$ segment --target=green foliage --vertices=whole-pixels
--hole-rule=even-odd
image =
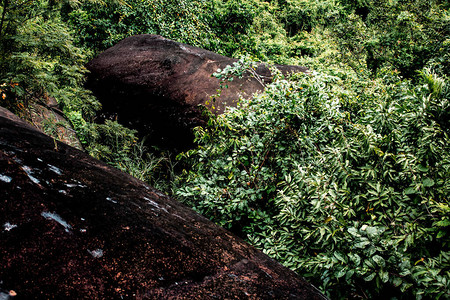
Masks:
[[[268,86],[264,92],[250,100],[242,100],[239,107],[222,116],[212,118],[207,128],[198,128],[195,135],[200,147],[181,155],[192,163],[192,169],[181,178],[177,194],[198,211],[223,226],[243,236],[266,253],[313,281],[333,298],[354,297],[388,297],[409,298],[413,295],[438,296],[448,297],[450,272],[448,195],[450,190],[450,161],[448,137],[448,118],[442,118],[448,111],[449,91],[448,84],[428,71],[423,71],[423,84],[415,87],[409,83],[391,79],[392,83],[379,87],[366,97],[367,104],[362,111],[348,99],[359,90],[353,90],[351,81],[345,82],[338,77],[321,74],[297,75],[289,80],[280,78]]]
[[[4,1],[2,8],[5,18],[0,39],[1,54],[0,61],[2,68],[0,72],[0,79],[2,83],[4,94],[2,105],[16,112],[26,115],[26,111],[30,104],[37,101],[44,101],[50,97],[57,99],[64,112],[70,115],[79,111],[86,120],[93,120],[96,111],[100,106],[97,100],[86,90],[82,87],[86,71],[83,65],[86,59],[85,51],[73,45],[73,35],[60,18],[58,12],[46,1],[34,1],[30,3],[26,1]]]
[[[139,34],[158,34],[171,39],[210,49],[214,43],[214,37],[210,32],[206,23],[204,10],[207,4],[203,1],[173,0],[169,1],[155,0],[128,0],[121,3],[106,3],[102,4],[87,2],[75,7],[66,6],[64,15],[70,25],[75,29],[80,43],[96,52],[102,51],[128,36]]]
[[[218,39],[217,51],[226,55],[234,57],[239,57],[243,55],[248,55],[265,61],[270,60],[279,63],[286,63],[292,57],[305,54],[310,55],[313,50],[305,44],[298,34],[307,29],[311,30],[312,26],[330,21],[339,7],[334,1],[322,1],[318,3],[314,2],[296,0],[291,1],[267,2],[255,0],[243,1],[227,1],[215,0],[211,9],[211,18],[208,23],[212,31]]]
[[[246,54],[265,60],[269,59],[279,62],[286,61],[289,57],[298,55],[301,50],[306,53],[300,39],[292,39],[287,35],[286,27],[296,27],[290,23],[301,22],[297,19],[287,24],[288,15],[293,17],[297,12],[295,8],[299,4],[308,15],[309,21],[321,17],[312,24],[325,23],[334,19],[339,7],[334,1],[324,1],[317,4],[313,4],[304,2],[281,6],[257,0],[239,1],[224,1],[220,0],[206,1],[187,1],[181,0],[165,1],[153,0],[141,1],[129,0],[121,4],[102,4],[86,2],[81,5],[71,7],[67,5],[64,11],[65,19],[76,32],[80,43],[96,53],[113,45],[127,36],[146,33],[162,35],[167,38],[197,46],[226,55],[236,57]],[[290,28],[290,33],[294,38],[298,32]]]
[[[127,159],[127,155],[131,151],[133,146],[136,142],[135,131],[122,126],[119,123],[107,120],[104,124],[91,124],[87,123],[83,124],[85,126],[85,130],[90,131],[87,136],[91,139],[87,141],[87,151],[94,157],[101,160],[109,162],[121,161]]]
[[[138,143],[134,143],[131,149],[131,154],[126,152],[126,158],[117,160],[112,165],[136,178],[137,178],[150,184],[157,189],[158,189],[167,193],[171,193],[173,188],[173,180],[174,182],[176,162],[171,157],[170,153],[164,152],[149,151],[149,150],[145,145],[145,139],[144,139]]]
[[[137,149],[135,132],[122,126],[116,122],[107,122],[103,124],[95,124],[94,120],[100,104],[92,95],[90,91],[83,88],[86,71],[83,65],[87,59],[86,51],[74,45],[74,36],[67,26],[61,19],[57,5],[46,1],[3,1],[2,12],[4,16],[2,26],[0,41],[1,50],[0,63],[2,67],[0,71],[0,81],[1,105],[6,107],[25,118],[31,119],[31,104],[37,102],[45,102],[50,97],[55,99],[67,118],[73,126],[81,143],[91,155],[117,166],[127,165],[123,169],[130,170],[129,164],[136,164],[135,170],[141,169],[146,177],[148,167],[141,161],[141,157],[133,156]],[[52,120],[43,120],[43,129],[56,138],[60,137]]]
[[[279,1],[281,14],[280,13],[280,18],[284,23],[286,31],[290,36],[294,36],[300,31],[307,31],[309,32],[319,25],[333,25],[340,17],[342,8],[338,4],[336,1],[332,0],[310,1],[306,0],[284,0]]]
[[[180,0],[60,1],[0,0],[0,103],[26,118],[31,103],[55,97],[85,148],[91,155],[167,191],[176,188],[176,194],[200,212],[233,231],[315,283],[334,298],[448,298],[450,277],[449,228],[450,223],[449,190],[449,100],[450,22],[448,1],[300,0],[263,1],[259,0]],[[247,56],[215,74],[225,87],[227,81],[246,72],[256,75],[249,57],[272,62],[305,65],[316,71],[309,75],[295,75],[287,79],[275,72],[275,80],[258,96],[242,102],[223,116],[212,117],[207,128],[197,128],[196,139],[200,146],[183,154],[184,162],[192,167],[178,178],[174,188],[175,165],[168,154],[153,155],[137,138],[137,133],[115,122],[94,123],[100,104],[83,86],[86,71],[82,65],[91,57],[129,35],[151,33],[234,57]],[[42,125],[50,133],[57,134],[52,119]]]
[[[355,14],[351,13],[347,14],[347,20],[340,22],[335,28],[335,32],[338,36],[342,54],[361,60],[365,60],[368,69],[375,73],[383,66],[389,66],[400,71],[402,75],[409,78],[414,77],[414,73],[430,63],[442,64],[439,68],[443,73],[448,75],[449,68],[446,49],[450,35],[450,18],[447,1],[445,10],[445,2],[437,1],[375,1],[369,0],[360,2],[352,7]],[[360,13],[363,7],[364,13]]]
[[[223,54],[231,56],[238,56],[249,52],[257,47],[257,42],[254,35],[251,34],[252,30],[252,26],[256,17],[264,13],[264,9],[261,5],[259,1],[245,0],[247,1],[219,1],[213,0],[210,10],[211,15],[209,23],[212,31],[220,38],[220,43],[218,47]]]

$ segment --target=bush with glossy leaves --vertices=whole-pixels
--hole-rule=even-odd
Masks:
[[[352,81],[324,74],[296,75],[289,79],[278,78],[260,94],[249,100],[241,100],[240,106],[221,116],[212,117],[208,127],[196,129],[198,148],[181,155],[193,165],[180,179],[177,194],[198,211],[223,226],[244,237],[254,245],[315,283],[333,298],[351,297],[360,298],[394,297],[405,299],[416,297],[448,297],[450,284],[449,217],[450,168],[449,120],[448,115],[450,91],[447,81],[426,70],[422,74],[421,84],[416,86],[390,75],[391,84],[375,85],[369,95],[358,95],[358,89],[352,88]],[[366,101],[364,107],[350,101],[360,96]]]

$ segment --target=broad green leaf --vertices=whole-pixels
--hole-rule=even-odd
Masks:
[[[378,255],[376,255],[372,256],[373,261],[379,266],[382,267],[386,266],[385,265],[385,261],[383,257],[382,259],[382,257]]]
[[[362,248],[360,249],[366,248],[366,246],[370,244],[370,241],[361,241],[363,242],[359,242],[355,244],[354,245],[355,248]]]
[[[440,230],[437,235],[436,238],[438,238],[438,239],[443,237],[448,234],[447,233],[447,232]]]
[[[382,282],[385,283],[389,280],[389,273],[386,271],[380,270],[379,275]]]
[[[359,234],[357,229],[353,227],[348,228],[347,230],[351,235],[356,236],[360,236],[360,234]]]
[[[360,256],[357,254],[349,253],[348,255],[350,259],[354,264],[358,266],[360,264],[361,260]]]
[[[395,277],[393,280],[393,285],[396,287],[400,286],[400,283],[401,285],[403,281],[399,277]]]
[[[425,178],[422,182],[423,186],[426,187],[430,187],[434,186],[435,183],[434,180],[433,180],[429,178]]]
[[[433,224],[434,226],[445,227],[450,226],[450,219],[443,219],[443,220],[436,222]]]
[[[428,172],[429,169],[426,167],[422,165],[418,165],[417,168],[419,171],[424,172]]]
[[[380,233],[381,233],[385,230],[384,229],[377,227],[368,226],[366,229],[367,234],[369,238],[374,239],[374,238],[378,238]]]
[[[408,289],[412,287],[414,285],[411,283],[403,283],[400,287],[401,291],[404,292]]]
[[[378,273],[374,272],[365,277],[364,278],[365,281],[372,281],[375,277],[377,274]]]
[[[336,275],[337,278],[340,278],[344,276],[347,272],[347,268],[342,268]]]
[[[406,195],[414,194],[417,193],[416,189],[413,187],[409,187],[405,189],[404,192]]]
[[[337,259],[343,263],[347,263],[347,259],[346,259],[345,255],[344,255],[341,253],[337,251],[336,252],[335,250],[334,255]]]
[[[349,269],[346,274],[345,277],[345,279],[347,282],[351,279],[355,272],[353,269]]]
[[[365,260],[364,263],[365,265],[371,269],[375,269],[376,267],[375,263],[373,262],[371,262],[373,261],[369,258]]]
[[[401,272],[400,271],[399,275],[404,277],[405,276],[412,274],[411,273],[411,271],[409,270],[405,270]]]

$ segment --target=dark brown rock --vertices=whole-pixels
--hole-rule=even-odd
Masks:
[[[11,295],[27,299],[43,298],[72,299],[109,299],[132,298],[165,299],[325,299],[314,287],[283,266],[193,211],[134,178],[108,166],[65,144],[55,141],[0,107],[0,299],[7,299]]]
[[[203,49],[172,41],[156,35],[139,35],[127,38],[104,52],[87,64],[90,73],[87,85],[101,101],[104,109],[103,114],[110,116],[118,116],[119,121],[137,130],[143,134],[149,134],[154,140],[153,142],[170,147],[181,148],[192,143],[191,129],[196,126],[204,124],[205,118],[198,107],[199,103],[205,105],[214,113],[222,113],[227,106],[234,106],[241,95],[245,98],[263,89],[259,82],[247,74],[244,78],[228,82],[228,88],[223,90],[219,98],[213,103],[210,98],[216,94],[220,86],[219,79],[210,76],[219,69],[238,61]],[[256,71],[266,82],[270,82],[271,74],[267,66],[260,64]],[[307,68],[296,66],[283,66],[277,66],[283,73],[294,72],[307,72]]]

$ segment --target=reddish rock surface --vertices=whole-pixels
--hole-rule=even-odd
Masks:
[[[196,126],[204,124],[205,119],[197,105],[212,102],[210,98],[217,93],[220,85],[219,80],[210,76],[219,69],[233,64],[236,60],[203,49],[172,41],[156,35],[140,35],[127,38],[104,52],[87,64],[87,68],[91,72],[88,78],[87,87],[91,89],[102,103],[104,115],[118,117],[119,122],[138,130],[142,135],[150,135],[154,143],[170,147],[181,148],[192,143],[191,129]],[[262,85],[248,74],[242,78],[228,83],[228,88],[223,90],[220,97],[214,102],[215,109],[208,105],[212,113],[222,113],[227,106],[234,106],[241,95],[245,98],[250,96],[254,93],[262,90]],[[306,67],[276,65],[283,73],[296,72],[307,72]],[[266,82],[270,82],[271,74],[267,66],[260,64],[256,71]]]
[[[134,178],[102,163],[76,149],[54,140],[0,107],[0,299],[9,299],[11,294],[26,299],[47,298],[70,299],[111,299],[132,298],[163,299],[325,299],[314,287],[283,266],[193,211]]]

